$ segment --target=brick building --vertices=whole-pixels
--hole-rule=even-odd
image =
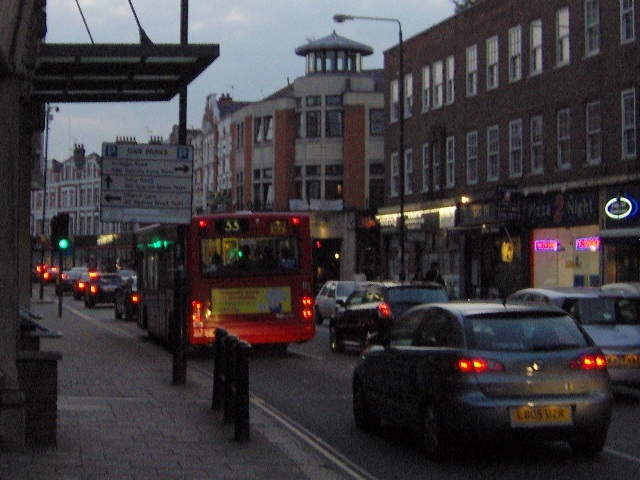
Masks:
[[[438,260],[463,297],[504,295],[522,286],[597,285],[604,282],[640,279],[637,204],[640,192],[637,144],[637,94],[640,72],[638,68],[637,11],[634,0],[484,0],[404,42],[406,254],[409,277],[424,270],[431,260]],[[385,53],[385,88],[387,128],[385,139],[385,208],[380,211],[384,257],[388,258],[387,272],[397,268],[399,191],[398,164],[398,45]]]

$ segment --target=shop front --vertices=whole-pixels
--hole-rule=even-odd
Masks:
[[[603,228],[598,232],[602,241],[603,255],[603,283],[640,281],[640,216],[639,211],[640,187],[638,183],[620,185],[603,190],[602,221]]]
[[[519,209],[516,195],[510,198],[508,206],[499,191],[494,200],[460,204],[459,208],[456,229],[460,237],[464,254],[460,276],[461,286],[461,297],[466,298],[504,298],[514,291],[525,286],[525,281],[528,263],[528,252],[523,247],[522,238],[527,238],[518,221]]]
[[[599,234],[599,192],[597,188],[589,188],[580,190],[547,192],[543,194],[531,194],[522,198],[522,209],[523,221],[528,227],[531,233],[528,247],[531,257],[530,286],[540,288],[548,287],[597,286],[601,285],[600,269],[602,246]]]

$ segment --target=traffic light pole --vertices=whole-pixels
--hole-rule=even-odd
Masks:
[[[62,269],[63,255],[63,251],[59,249],[58,254],[58,263],[59,267],[58,274],[56,282],[58,294],[58,317],[61,318],[62,314],[62,294],[61,283]]]

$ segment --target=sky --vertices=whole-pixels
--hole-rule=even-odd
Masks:
[[[383,52],[398,44],[398,27],[396,23],[358,20],[338,24],[333,21],[333,15],[339,13],[359,16],[393,18],[401,23],[404,41],[454,14],[453,0],[231,0],[188,0],[189,19],[188,42],[192,44],[219,44],[220,56],[187,87],[187,128],[200,128],[206,99],[209,94],[229,93],[236,101],[258,101],[279,90],[305,74],[305,59],[295,54],[296,47],[329,35],[335,30],[337,34],[371,46],[375,53],[363,59],[363,69],[383,68]],[[135,137],[138,143],[148,143],[151,136],[161,136],[167,141],[173,125],[178,124],[178,95],[172,101],[136,103],[73,103],[55,104],[59,107],[49,122],[48,159],[63,160],[71,156],[75,144],[83,144],[87,153],[100,153],[103,141],[112,142],[118,137]],[[95,43],[139,43],[138,29],[128,0],[47,0],[47,43],[92,43],[78,8],[79,4]],[[180,0],[131,0],[138,18],[148,37],[156,44],[178,44],[180,40]]]

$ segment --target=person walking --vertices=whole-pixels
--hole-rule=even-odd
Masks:
[[[445,284],[444,280],[440,272],[440,266],[438,261],[432,261],[429,269],[426,273],[424,277],[424,281],[430,282],[434,282],[439,283],[444,286]]]

